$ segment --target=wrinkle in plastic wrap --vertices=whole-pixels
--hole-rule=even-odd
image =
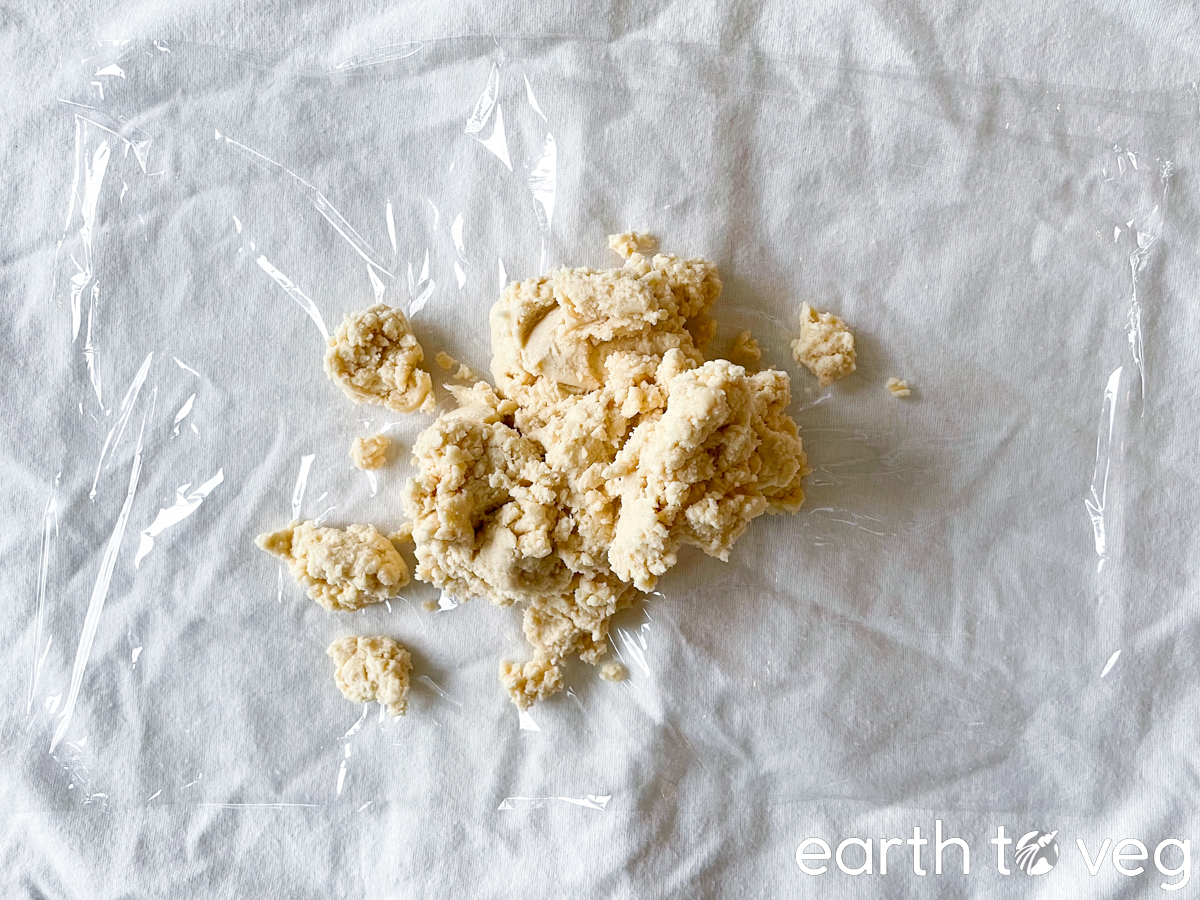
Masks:
[[[1138,767],[1138,796],[1163,797],[1159,820],[1140,810],[1128,781],[1135,754],[1153,752],[1167,770],[1188,745],[1153,737],[1180,713],[1190,680],[1153,677],[1197,623],[1170,599],[1187,566],[1156,561],[1156,531],[1173,501],[1157,485],[1182,459],[1156,455],[1181,369],[1181,274],[1195,241],[1185,97],[1157,97],[1150,112],[1076,90],[942,78],[932,81],[661,45],[465,39],[384,48],[323,72],[300,72],[200,46],[117,43],[96,50],[77,94],[61,99],[63,223],[49,296],[30,299],[71,355],[45,400],[54,428],[47,456],[36,588],[20,643],[27,680],[18,805],[366,810],[390,803],[458,818],[623,816],[625,862],[637,869],[647,846],[706,834],[720,857],[759,858],[788,885],[800,833],[958,814],[960,830],[1055,816],[1096,823],[1121,813],[1157,827],[1177,812],[1165,775]],[[604,236],[630,227],[654,232],[668,251],[715,259],[725,284],[714,351],[748,327],[764,346],[764,364],[786,369],[813,471],[800,515],[758,519],[724,564],[692,552],[644,603],[614,622],[612,652],[631,676],[614,686],[583,665],[568,668],[568,692],[519,716],[496,685],[496,661],[525,655],[517,615],[479,603],[457,604],[416,582],[382,606],[334,615],[310,602],[252,538],[295,518],[398,527],[406,460],[364,475],[346,457],[353,437],[383,431],[407,449],[429,419],[348,405],[320,369],[325,338],[345,313],[386,298],[408,312],[429,359],[441,349],[480,372],[488,371],[487,311],[503,284],[557,265],[609,265]],[[414,656],[411,713],[400,721],[344,702],[323,649],[344,633],[393,634]],[[859,336],[859,372],[824,390],[788,354],[802,300],[841,315]],[[891,374],[910,380],[915,396],[898,402],[882,386]],[[580,823],[588,836],[616,826]]]

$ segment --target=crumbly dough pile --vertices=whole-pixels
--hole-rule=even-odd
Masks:
[[[894,397],[901,398],[910,397],[911,391],[906,381],[895,377],[890,377],[886,383],[886,388]]]
[[[785,411],[790,399],[789,377],[774,369],[751,375],[727,360],[705,361],[702,350],[714,331],[709,312],[722,287],[712,262],[660,254],[648,260],[639,250],[651,244],[645,236],[629,234],[612,237],[609,244],[628,258],[622,267],[608,270],[560,269],[507,287],[491,312],[494,389],[481,381],[472,387],[450,386],[459,408],[442,414],[417,440],[413,451],[418,473],[404,486],[404,509],[414,528],[418,577],[463,600],[481,596],[498,605],[523,604],[525,634],[535,653],[529,663],[503,665],[500,680],[520,707],[562,689],[559,661],[574,654],[593,664],[605,656],[609,619],[675,564],[680,547],[691,544],[723,560],[751,520],[765,512],[795,512],[804,501],[801,479],[809,470],[795,423]]]
[[[805,366],[816,375],[821,386],[826,386],[839,379],[854,372],[856,368],[854,338],[852,333],[841,319],[831,313],[820,313],[804,303],[801,309],[801,330],[799,338],[792,342],[791,347],[795,361]]]
[[[352,443],[349,454],[355,466],[363,470],[374,470],[383,467],[386,463],[386,456],[391,443],[390,439],[386,435],[378,434],[370,437],[356,437]]]
[[[349,636],[334,641],[326,652],[336,663],[335,680],[343,695],[350,701],[363,704],[376,701],[387,707],[393,718],[406,714],[410,674],[412,665],[409,652],[392,638],[384,636]]]
[[[421,367],[424,357],[423,351],[402,311],[382,303],[348,314],[329,340],[324,363],[326,372],[352,401],[378,403],[396,412],[404,413],[419,410],[432,413],[436,405],[430,374]]]
[[[729,359],[736,364],[749,369],[756,368],[762,359],[762,353],[760,345],[748,329],[738,334],[731,342]]]
[[[318,526],[307,520],[276,532],[259,535],[255,544],[286,562],[295,580],[307,589],[308,596],[330,611],[355,610],[386,599],[409,582],[408,567],[392,542],[370,525],[350,525],[345,529]]]

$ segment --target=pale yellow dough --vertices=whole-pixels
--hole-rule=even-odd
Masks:
[[[649,252],[657,248],[657,242],[653,236],[646,233],[628,231],[623,233],[608,236],[608,246],[624,259],[628,259],[635,253],[644,253]]]
[[[620,682],[625,680],[628,676],[628,670],[624,665],[616,661],[612,661],[604,664],[601,668],[600,675],[602,679],[614,682]]]
[[[417,410],[432,412],[436,407],[430,374],[420,367],[424,359],[423,351],[402,311],[382,303],[363,310],[348,314],[329,340],[324,362],[326,372],[352,401],[378,403],[396,412],[405,413]]]
[[[731,342],[729,359],[736,364],[748,369],[756,368],[763,358],[761,348],[751,331],[747,330],[737,335]]]
[[[906,398],[910,396],[911,390],[906,381],[895,377],[890,377],[886,384],[886,388],[894,397],[901,398]]]
[[[355,466],[363,470],[371,470],[378,469],[386,464],[386,457],[391,441],[387,436],[380,434],[368,437],[357,437],[352,443],[349,454]]]
[[[387,707],[393,717],[406,715],[409,678],[412,666],[409,652],[392,638],[384,636],[357,637],[349,636],[334,641],[326,651],[336,664],[335,681],[344,696],[350,701],[363,704],[375,701]]]
[[[820,313],[804,303],[800,312],[801,326],[800,336],[791,343],[793,358],[816,375],[821,386],[825,386],[854,372],[856,368],[854,337],[852,333],[841,319],[831,313]]]
[[[476,373],[468,366],[464,364],[459,364],[453,357],[441,350],[436,356],[435,360],[439,367],[448,372],[456,367],[456,371],[453,373],[452,378],[458,381],[473,382],[479,379]]]
[[[660,254],[648,259],[637,250],[649,244],[644,235],[610,237],[610,245],[629,258],[622,267],[608,270],[560,269],[507,287],[491,311],[494,389],[485,382],[450,387],[459,408],[442,414],[416,441],[413,451],[417,474],[404,486],[404,510],[414,527],[416,576],[460,600],[483,596],[496,605],[522,604],[525,634],[534,651],[532,661],[504,666],[500,680],[520,707],[562,689],[559,661],[571,655],[596,664],[606,654],[609,620],[676,563],[680,547],[691,544],[723,560],[751,520],[765,512],[795,512],[804,500],[801,478],[809,472],[796,425],[786,411],[790,398],[790,378],[776,369],[752,374],[726,360],[705,361],[702,349],[714,330],[709,313],[722,288],[717,269],[710,261]]]
[[[500,681],[514,703],[521,709],[526,709],[535,702],[557,693],[563,686],[561,669],[542,654],[523,664],[503,661],[500,666]]]
[[[355,610],[384,600],[409,583],[408,567],[392,542],[370,525],[350,525],[345,529],[317,526],[312,522],[301,522],[276,532],[259,535],[256,542],[259,547],[285,561],[296,581],[307,590],[308,596],[330,611]]]

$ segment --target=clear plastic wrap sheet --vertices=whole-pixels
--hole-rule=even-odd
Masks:
[[[1135,96],[948,76],[926,79],[658,43],[470,38],[383,48],[323,71],[298,71],[202,46],[106,43],[83,60],[77,90],[46,115],[61,134],[61,223],[48,292],[9,299],[44,326],[47,379],[22,386],[23,402],[46,422],[43,517],[38,555],[15,562],[37,576],[12,638],[26,697],[5,802],[14,813],[80,806],[112,820],[165,808],[201,836],[227,816],[259,816],[248,831],[330,827],[363,849],[331,862],[328,883],[379,895],[400,884],[435,897],[468,885],[481,897],[520,887],[601,885],[606,896],[822,895],[863,886],[837,871],[806,877],[794,860],[801,839],[933,835],[935,818],[972,845],[972,876],[887,875],[889,896],[1032,890],[994,872],[993,831],[1058,830],[1065,862],[1044,888],[1160,890],[1155,870],[1129,883],[1109,866],[1089,876],[1073,839],[1196,837],[1195,721],[1197,617],[1186,591],[1193,577],[1195,265],[1194,92]],[[477,602],[425,612],[437,592],[416,582],[384,606],[335,615],[311,603],[252,538],[295,517],[398,526],[408,447],[430,418],[350,405],[321,372],[323,340],[345,313],[383,298],[405,307],[425,348],[488,371],[487,312],[502,285],[558,265],[612,265],[604,236],[631,227],[656,233],[668,251],[716,260],[725,285],[715,349],[746,327],[793,380],[793,405],[814,469],[801,513],[756,520],[725,564],[690,550],[645,603],[618,617],[612,643],[631,678],[609,685],[583,664],[567,668],[569,691],[519,717],[496,683],[497,660],[525,657],[518,614]],[[369,631],[397,636],[415,658],[409,716],[395,722],[339,696],[324,649],[335,636]],[[824,390],[788,354],[802,300],[839,313],[858,335],[859,371]],[[353,469],[346,453],[352,438],[383,429],[401,445],[396,464],[371,475]],[[915,394],[899,402],[883,389],[888,376],[907,378]]]

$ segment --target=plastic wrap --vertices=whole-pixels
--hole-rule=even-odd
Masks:
[[[1190,572],[1175,478],[1191,484],[1177,392],[1187,377],[1195,213],[1188,180],[1194,96],[1129,97],[1028,84],[910,77],[662,44],[471,38],[385,48],[324,71],[297,71],[201,46],[105,44],[85,59],[77,92],[60,100],[62,225],[48,295],[23,297],[24,314],[46,321],[45,374],[28,399],[52,425],[46,441],[40,553],[18,563],[38,573],[15,662],[28,681],[12,807],[191,808],[198,823],[222,809],[293,808],[385,815],[380,831],[408,848],[365,881],[376,887],[421,871],[420,853],[454,840],[467,861],[422,876],[430,895],[530,863],[584,855],[566,882],[607,874],[614,896],[657,882],[651,896],[708,888],[825,892],[850,881],[804,879],[793,858],[799,839],[949,824],[986,860],[995,824],[1116,837],[1127,826],[1181,838],[1194,811],[1169,774],[1195,743],[1173,736],[1188,712],[1197,619],[1178,593]],[[568,668],[568,692],[519,716],[496,684],[496,660],[525,656],[518,615],[480,603],[458,604],[415,582],[383,606],[332,614],[311,603],[252,538],[293,518],[398,526],[408,447],[430,418],[349,405],[320,369],[325,338],[345,313],[386,297],[406,309],[425,348],[488,371],[487,312],[503,284],[560,265],[611,265],[604,236],[630,227],[655,233],[669,251],[714,259],[725,282],[714,349],[750,327],[770,364],[788,371],[812,471],[802,512],[756,520],[725,564],[690,551],[650,598],[615,621],[612,647],[631,677],[609,685],[583,664]],[[394,635],[413,653],[411,712],[399,721],[345,703],[323,649],[344,633]],[[859,372],[825,390],[788,355],[801,301],[843,317],[859,338]],[[354,470],[346,455],[352,438],[382,430],[399,443],[398,462],[374,474]],[[892,374],[909,380],[914,396],[898,402],[883,387]],[[1056,884],[1109,885],[1078,866]]]

